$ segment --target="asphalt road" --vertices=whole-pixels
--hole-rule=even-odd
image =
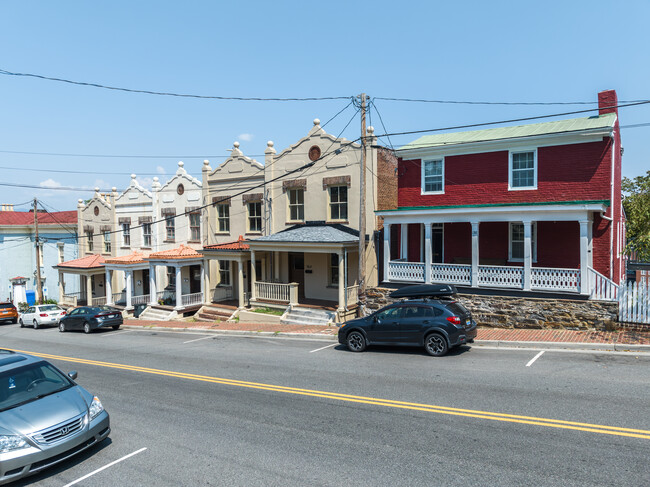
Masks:
[[[0,347],[52,355],[51,361],[64,371],[78,370],[78,384],[98,395],[111,415],[111,438],[87,453],[16,485],[77,486],[336,485],[464,485],[560,485],[650,485],[650,354],[586,352],[507,350],[467,347],[442,358],[431,358],[418,349],[374,348],[357,355],[336,344],[302,339],[241,337],[147,331],[111,331],[93,334],[60,333],[55,329],[21,329],[16,325],[1,325]]]

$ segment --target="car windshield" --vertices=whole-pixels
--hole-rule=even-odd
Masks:
[[[59,310],[59,307],[56,305],[45,305],[39,307],[40,311],[52,311]]]
[[[12,369],[0,373],[0,411],[10,409],[36,400],[40,398],[72,387],[74,383],[50,364],[44,361]]]

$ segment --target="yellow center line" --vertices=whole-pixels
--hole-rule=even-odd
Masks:
[[[449,407],[401,401],[315,390],[244,381],[143,367],[135,366],[41,353],[18,350],[14,351],[49,359],[110,368],[157,375],[247,388],[329,399],[334,400],[402,409],[507,422],[541,426],[645,439],[650,439],[650,430],[634,429],[545,418]]]

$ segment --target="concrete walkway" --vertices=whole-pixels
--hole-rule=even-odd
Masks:
[[[480,345],[488,345],[541,348],[569,348],[644,351],[650,352],[650,331],[637,331],[623,330],[610,332],[606,331],[556,330],[479,328],[475,344]],[[278,335],[332,340],[336,339],[339,327],[333,326],[299,325],[252,323],[166,321],[152,321],[128,319],[124,323],[124,328],[139,329],[153,329],[175,331],[220,332],[233,334],[274,336]]]

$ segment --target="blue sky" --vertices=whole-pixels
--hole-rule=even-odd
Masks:
[[[620,100],[650,100],[649,39],[646,22],[650,15],[650,1],[446,2],[287,2],[156,1],[131,2],[4,2],[0,4],[0,69],[134,89],[218,96],[261,97],[311,97],[352,96],[366,91],[371,97],[386,97],[505,102],[553,102],[596,101],[599,90],[616,89]],[[280,151],[306,134],[316,117],[325,122],[347,105],[345,100],[284,103],[220,101],[133,94],[22,77],[0,76],[0,165],[4,182],[50,186],[125,188],[134,172],[146,185],[156,173],[164,181],[183,159],[186,169],[200,178],[202,160],[208,158],[214,168],[237,140],[246,155],[261,155],[270,139]],[[489,106],[410,103],[375,100],[376,110],[370,113],[377,133],[384,133],[378,112],[390,133],[558,113],[592,106]],[[35,196],[57,210],[75,210],[77,198],[89,198],[92,192],[0,187],[0,203],[22,204]],[[650,150],[647,143],[650,126],[622,129],[624,176],[634,177],[650,169]],[[326,131],[353,139],[359,136],[358,116],[343,130],[355,113],[351,106],[328,125]],[[620,109],[621,126],[650,123],[650,105]],[[107,158],[18,154],[5,151],[52,153],[161,156],[154,158]],[[395,147],[416,139],[415,135],[390,138]],[[99,174],[57,173],[52,170],[85,171]]]

